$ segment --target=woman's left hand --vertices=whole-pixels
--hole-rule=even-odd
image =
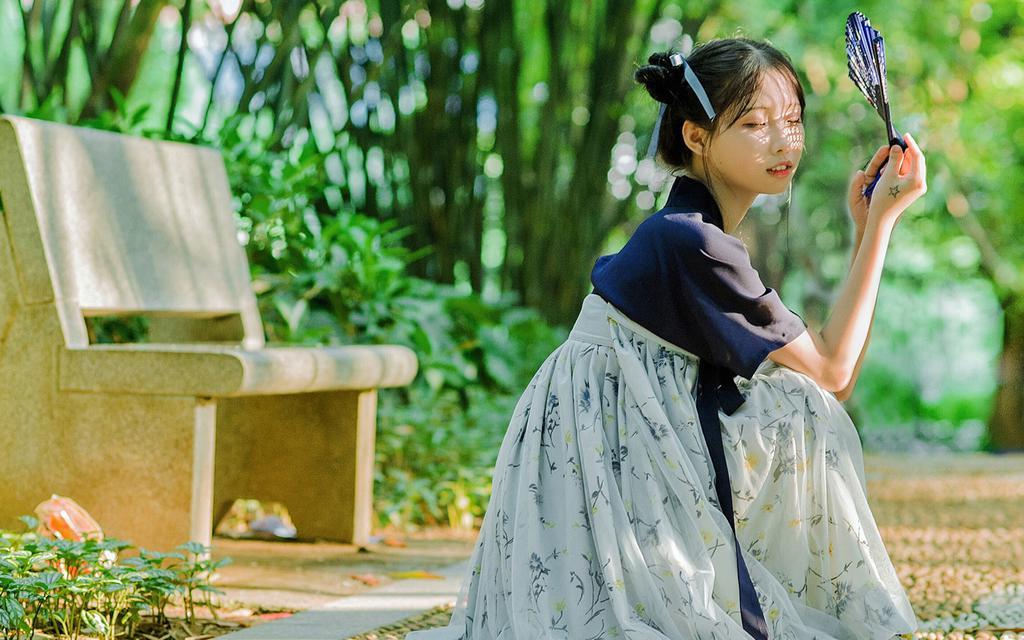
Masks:
[[[888,158],[890,145],[883,145],[875,153],[865,170],[857,170],[851,177],[848,192],[848,199],[849,213],[855,224],[857,230],[864,230],[867,221],[870,199],[864,196],[863,191],[871,182],[879,172],[881,164]]]

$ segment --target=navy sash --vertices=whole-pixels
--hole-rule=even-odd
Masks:
[[[741,619],[744,628],[755,640],[768,640],[767,626],[756,593],[740,550],[740,542],[736,539],[731,488],[724,452],[720,421],[718,415],[719,406],[729,416],[744,403],[745,399],[737,387],[730,371],[705,359],[700,358],[696,388],[696,403],[701,427],[711,458],[715,473],[715,487],[719,503],[732,529],[738,574]]]

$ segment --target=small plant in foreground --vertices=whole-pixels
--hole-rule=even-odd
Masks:
[[[215,570],[231,562],[229,557],[215,561],[210,558],[211,548],[192,541],[176,547],[182,551],[167,553],[138,549],[138,555],[119,560],[119,553],[135,547],[128,542],[116,539],[56,540],[40,536],[35,531],[38,522],[32,516],[22,516],[27,529],[23,532],[0,531],[0,639],[5,640],[31,640],[39,631],[67,640],[76,640],[84,634],[94,635],[110,640],[120,637],[131,638],[143,623],[167,625],[166,607],[173,603],[183,606],[186,624],[196,621],[196,604],[205,606],[216,616],[213,593],[224,593],[211,585]],[[206,598],[196,598],[203,592]]]

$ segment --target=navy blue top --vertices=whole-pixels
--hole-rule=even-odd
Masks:
[[[799,336],[807,326],[800,316],[786,307],[775,290],[764,286],[741,240],[725,232],[720,210],[708,188],[696,178],[681,176],[675,180],[664,208],[644,219],[619,253],[599,256],[590,275],[595,292],[626,315],[661,338],[748,380],[768,354]]]

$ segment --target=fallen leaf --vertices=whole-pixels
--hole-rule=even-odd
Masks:
[[[411,570],[413,571],[395,572],[389,572],[389,576],[395,579],[444,579],[443,576],[421,570]]]
[[[355,579],[369,586],[376,586],[380,583],[380,579],[375,574],[369,573],[363,574],[352,574],[350,577]]]
[[[249,617],[253,615],[253,610],[249,608],[241,608],[221,613],[226,617]]]

